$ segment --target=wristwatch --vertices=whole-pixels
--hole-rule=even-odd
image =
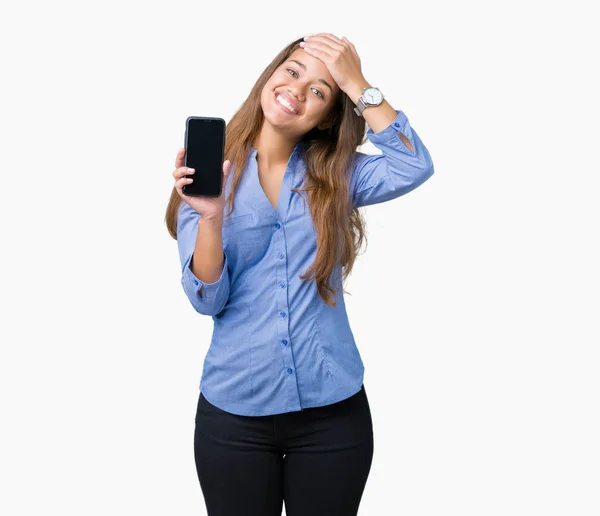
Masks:
[[[376,87],[366,87],[357,101],[357,107],[354,107],[354,111],[358,116],[362,116],[362,112],[369,106],[376,106],[380,105],[383,101],[384,97],[383,93]]]

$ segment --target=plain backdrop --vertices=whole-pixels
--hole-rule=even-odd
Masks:
[[[194,418],[203,361],[212,333],[212,318],[195,313],[181,287],[178,250],[164,223],[176,152],[183,143],[185,119],[191,115],[231,118],[271,59],[293,38],[323,32],[349,37],[359,51],[364,78],[381,89],[393,108],[402,109],[432,155],[436,174],[422,186],[397,200],[365,208],[369,241],[346,286],[349,318],[366,369],[365,380],[374,423],[375,453],[359,514],[494,516],[566,515],[597,516],[600,512],[600,361],[598,245],[598,33],[590,2],[308,2],[120,2],[33,2],[3,6],[0,21],[2,52],[1,138],[2,304],[0,372],[0,513],[7,515],[206,515],[193,457]],[[379,153],[370,142],[359,150]]]

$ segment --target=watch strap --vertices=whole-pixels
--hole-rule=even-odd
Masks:
[[[364,110],[368,107],[373,105],[365,103],[363,99],[363,95],[366,90],[370,88],[375,88],[379,90],[382,95],[382,101],[378,104],[375,105],[380,105],[383,100],[383,92],[377,88],[372,86],[368,86],[363,89],[363,93],[360,96],[357,101],[357,105],[354,108],[355,113],[359,116],[363,116],[362,114]]]
[[[355,112],[358,116],[362,116],[362,113],[367,106],[363,100],[362,97],[362,93],[361,95],[357,101],[357,106],[353,108]]]

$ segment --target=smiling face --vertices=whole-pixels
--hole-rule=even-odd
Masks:
[[[292,138],[300,138],[324,120],[333,105],[340,89],[332,77],[323,61],[306,53],[304,49],[300,48],[295,50],[283,64],[279,66],[264,86],[261,95],[261,104],[265,118],[265,122],[270,123],[274,129],[285,133]],[[283,106],[279,100],[283,101]]]

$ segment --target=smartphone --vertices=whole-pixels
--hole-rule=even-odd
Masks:
[[[223,166],[225,143],[225,133],[226,125],[223,118],[191,116],[186,119],[186,127],[184,143],[185,148],[184,165],[194,169],[196,173],[185,176],[192,178],[193,182],[182,187],[183,193],[190,196],[220,197],[223,186]]]

